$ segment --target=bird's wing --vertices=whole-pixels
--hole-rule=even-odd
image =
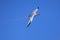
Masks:
[[[38,7],[32,12],[36,13],[39,9],[39,7]]]
[[[30,17],[34,14],[32,12],[28,17]]]
[[[31,16],[29,21],[27,25],[28,28],[29,26],[33,20],[33,18],[35,17]]]
[[[27,26],[28,28],[31,23],[31,21],[30,21]]]

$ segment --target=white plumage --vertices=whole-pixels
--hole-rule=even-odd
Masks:
[[[31,13],[33,14],[29,15],[30,18],[28,23],[27,26],[28,28],[29,26],[33,20],[34,17],[40,15],[36,13],[38,12],[37,11],[39,10],[39,7],[38,7]]]

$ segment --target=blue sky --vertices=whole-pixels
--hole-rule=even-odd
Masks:
[[[60,0],[0,0],[0,40],[60,40]],[[35,17],[33,22],[31,24],[29,28],[26,28],[27,23],[29,18],[28,17],[29,14],[37,7],[39,6],[40,8],[38,12],[38,13],[42,15]]]

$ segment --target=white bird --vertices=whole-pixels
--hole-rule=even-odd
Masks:
[[[33,13],[29,15],[30,18],[28,23],[27,26],[28,28],[29,26],[33,20],[34,17],[39,15],[41,14],[37,14],[37,12],[39,9],[39,7],[38,7],[32,12]]]

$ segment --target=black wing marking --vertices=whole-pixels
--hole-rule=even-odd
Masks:
[[[39,9],[39,6],[36,8]]]
[[[31,20],[27,26],[28,28],[31,23]]]

